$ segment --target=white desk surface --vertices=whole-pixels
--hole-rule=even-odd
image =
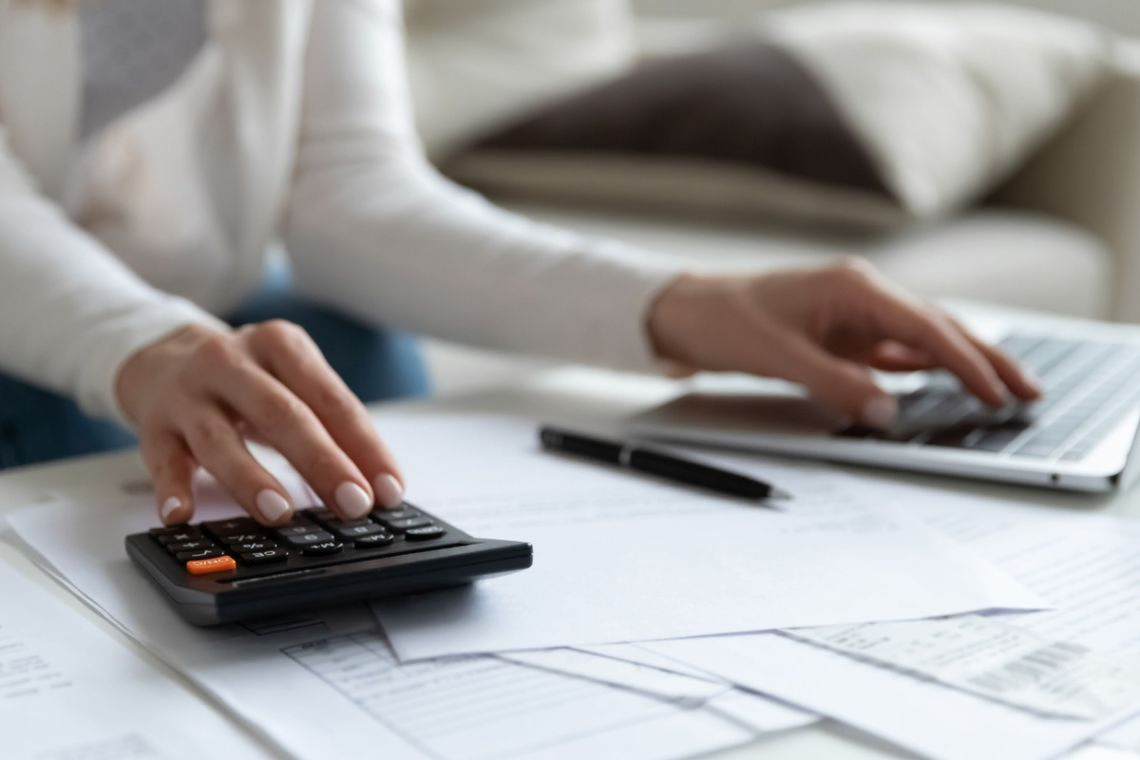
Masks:
[[[662,401],[677,392],[677,385],[661,380],[631,377],[580,369],[564,369],[536,373],[509,385],[430,402],[402,402],[399,407],[408,411],[456,410],[500,413],[534,420],[604,426],[640,408]],[[146,479],[146,472],[134,451],[120,454],[82,458],[65,463],[9,471],[0,476],[0,515],[55,494],[75,497],[117,494],[122,484]],[[766,737],[750,745],[717,755],[724,760],[764,757],[776,760],[856,760],[911,757],[871,738],[829,721],[808,728]],[[969,493],[992,493],[1033,502],[1066,505],[1074,509],[1092,509],[1140,518],[1140,491],[1108,497],[1080,496],[966,482],[928,476],[892,475],[881,475]],[[174,671],[165,666],[51,580],[9,544],[0,542],[0,561],[8,562],[37,582],[48,593],[56,595],[155,666],[156,676],[197,691]],[[1140,755],[1095,747],[1087,747],[1070,756],[1082,760],[1139,760]]]

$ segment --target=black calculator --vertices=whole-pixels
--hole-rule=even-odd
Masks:
[[[289,524],[267,528],[246,517],[164,528],[128,536],[125,540],[127,553],[183,618],[194,625],[213,625],[266,617],[308,609],[465,584],[488,576],[526,569],[532,565],[532,547],[526,543],[475,538],[408,503],[395,510],[379,509],[360,519],[342,520],[325,507],[300,510]]]

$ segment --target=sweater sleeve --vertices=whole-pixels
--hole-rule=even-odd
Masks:
[[[414,129],[405,72],[399,0],[324,0],[315,4],[304,65],[304,86],[296,174],[286,213],[285,241],[294,265],[297,287],[313,298],[336,305],[372,322],[495,349],[546,355],[624,369],[650,371],[657,368],[645,327],[651,300],[678,273],[642,253],[613,242],[593,240],[538,224],[495,208],[480,197],[445,180],[426,161]]]
[[[21,165],[6,146],[0,128],[0,371],[76,399],[86,412],[127,422],[116,402],[114,386],[119,367],[138,349],[177,329],[195,323],[223,326],[220,322],[191,303],[152,289],[92,238],[81,231],[49,199],[38,193]]]

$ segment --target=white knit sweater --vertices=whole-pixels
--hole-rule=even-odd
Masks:
[[[301,293],[374,323],[494,348],[549,355],[636,370],[655,367],[644,323],[650,302],[675,272],[615,243],[590,240],[510,215],[439,177],[422,155],[410,113],[398,0],[209,0],[209,40],[192,67],[163,98],[119,120],[74,161],[49,115],[67,113],[68,93],[44,80],[82,87],[82,71],[64,70],[80,37],[63,22],[17,19],[25,4],[0,4],[0,369],[75,397],[91,412],[120,416],[112,389],[118,369],[139,348],[184,324],[212,324],[258,286],[266,252],[276,238],[285,241]]]

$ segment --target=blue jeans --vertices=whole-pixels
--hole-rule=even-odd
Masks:
[[[410,336],[368,326],[325,308],[301,301],[292,293],[287,273],[277,269],[268,274],[262,288],[226,320],[235,326],[272,319],[286,319],[304,327],[324,353],[329,362],[358,397],[367,402],[404,397],[422,397],[429,393],[430,383],[417,344]],[[136,439],[118,424],[87,417],[72,400],[0,374],[0,469],[133,446]]]

